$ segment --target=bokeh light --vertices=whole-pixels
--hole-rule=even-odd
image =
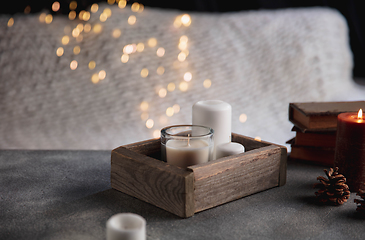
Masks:
[[[210,79],[205,79],[203,83],[204,88],[210,88],[212,83]]]

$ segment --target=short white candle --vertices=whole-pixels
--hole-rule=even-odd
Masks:
[[[231,136],[231,121],[232,109],[231,105],[223,101],[219,100],[208,100],[204,101],[200,101],[194,104],[192,110],[192,121],[193,125],[200,125],[212,128],[214,131],[214,142],[215,148],[220,144],[226,143],[230,142]],[[216,150],[214,150],[213,159],[216,159],[215,154]]]
[[[233,155],[239,154],[244,152],[245,150],[244,146],[242,144],[234,142],[229,142],[231,143],[226,143],[218,145],[216,149],[216,155],[217,159],[220,158]]]
[[[166,153],[167,163],[178,166],[184,168],[196,164],[208,162],[210,156],[211,148],[207,142],[203,140],[195,139],[190,139],[188,140],[171,140],[167,141],[166,146]]]
[[[106,240],[146,240],[146,222],[144,218],[136,214],[130,213],[120,213],[115,215],[114,215],[107,221],[106,226]]]

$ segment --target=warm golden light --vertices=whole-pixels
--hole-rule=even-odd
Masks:
[[[107,0],[107,2],[109,5],[113,5],[115,2],[115,0]]]
[[[68,44],[70,39],[68,39],[70,38],[66,35],[62,37],[61,41],[63,45],[67,45]]]
[[[86,23],[84,27],[84,32],[86,33],[90,32],[91,28],[91,24],[87,23]]]
[[[152,119],[148,119],[146,122],[146,127],[150,129],[151,128],[154,126],[154,121]]]
[[[114,29],[112,33],[112,36],[115,38],[119,38],[120,37],[122,32],[121,31],[120,29]]]
[[[185,26],[189,26],[191,23],[191,19],[190,15],[186,14],[185,14],[181,16],[181,23]]]
[[[184,77],[183,77],[186,82],[187,80],[187,82],[192,80],[192,74],[190,72],[186,72],[184,75]]]
[[[99,82],[99,78],[98,73],[94,73],[91,78],[91,81],[95,84],[97,84]]]
[[[166,97],[167,93],[167,90],[165,88],[161,88],[158,93],[159,97],[162,98]]]
[[[76,55],[78,55],[79,54],[81,50],[79,46],[75,46],[73,49],[73,53]]]
[[[149,106],[148,102],[144,101],[142,103],[141,101],[140,107],[142,111],[146,111],[147,110]]]
[[[168,84],[167,89],[170,93],[171,92],[174,91],[176,87],[174,83],[172,83],[172,82]]]
[[[73,70],[75,70],[78,66],[78,62],[76,60],[72,60],[74,61],[71,61],[70,65],[70,69]]]
[[[148,46],[151,47],[155,47],[157,44],[157,39],[155,38],[150,38],[148,41]]]
[[[175,19],[174,23],[173,24],[174,27],[177,28],[178,28],[182,25],[181,20],[181,16],[177,16]]]
[[[72,36],[76,38],[77,37],[80,35],[80,30],[78,28],[74,28],[72,32]]]
[[[186,52],[180,52],[178,55],[178,60],[181,62],[185,61],[187,56],[185,53]]]
[[[186,49],[187,47],[187,42],[180,42],[178,46],[178,47],[181,51]]]
[[[91,70],[93,70],[96,66],[96,62],[94,61],[90,61],[88,64],[88,68]]]
[[[104,80],[106,76],[106,74],[105,70],[101,70],[100,72],[99,70],[98,76],[100,80]]]
[[[83,15],[82,16],[82,20],[87,21],[89,20],[91,16],[90,13],[91,12],[85,11]]]
[[[203,83],[204,88],[210,88],[212,83],[210,79],[205,79]]]
[[[129,55],[127,54],[123,54],[121,57],[121,62],[124,63],[128,62],[129,58]]]
[[[154,130],[153,135],[154,138],[160,138],[160,130]]]
[[[184,92],[188,90],[188,86],[187,82],[181,82],[179,85],[179,87],[180,91]]]
[[[140,76],[144,78],[148,76],[149,72],[147,68],[143,68],[141,71],[140,75],[142,75]]]
[[[101,22],[105,22],[107,19],[108,18],[106,13],[104,11],[103,14],[102,12],[99,18],[99,19]]]
[[[63,55],[64,53],[64,49],[61,47],[59,47],[56,51],[57,56],[59,56],[59,57]]]
[[[112,12],[110,8],[105,8],[103,11],[103,13],[105,13],[108,19],[110,16],[111,18]]]
[[[136,44],[128,44],[127,46],[126,44],[123,48],[123,53],[125,54],[129,54],[134,53],[137,49],[137,48]]]
[[[169,117],[173,116],[174,112],[174,109],[172,107],[168,107],[166,110],[166,115]]]
[[[43,23],[44,21],[45,23],[45,19],[47,14],[45,13],[41,13],[39,16],[39,21]]]
[[[239,121],[242,123],[246,122],[247,120],[247,115],[245,114],[241,114],[239,117]]]
[[[127,1],[125,0],[120,0],[118,3],[118,7],[121,8],[121,9],[126,7],[126,5]]]
[[[363,115],[363,112],[361,108],[358,112],[358,118],[362,119]]]
[[[163,75],[165,71],[165,68],[163,66],[159,66],[156,71],[158,75]]]
[[[156,53],[158,57],[163,57],[165,53],[165,49],[161,47],[157,49]]]
[[[56,12],[60,9],[60,3],[56,1],[52,4],[52,9],[55,13]]]
[[[75,1],[71,1],[69,5],[69,9],[71,10],[75,10],[77,7],[77,2]]]
[[[131,10],[134,12],[138,12],[140,7],[139,3],[135,2],[131,5]]]
[[[144,5],[143,4],[139,4],[139,8],[138,12],[140,13],[143,12],[144,8]]]
[[[260,142],[261,141],[261,137],[258,136],[253,139]]]
[[[144,44],[142,43],[138,43],[136,47],[137,52],[142,52],[144,49]]]
[[[179,40],[181,42],[187,43],[188,41],[188,37],[186,35],[182,35]]]
[[[99,7],[100,6],[96,3],[94,3],[94,5],[93,3],[90,9],[90,10],[92,13],[96,13],[98,11]]]
[[[50,24],[53,20],[53,16],[51,14],[47,14],[49,15],[46,15],[45,19],[45,23],[48,24]]]
[[[83,20],[83,16],[86,11],[85,10],[81,10],[79,13],[79,16],[78,16],[80,20]]]
[[[8,27],[12,27],[14,24],[14,19],[11,17],[8,21],[7,25]]]
[[[68,15],[68,17],[70,20],[74,20],[75,19],[77,14],[76,13],[75,11],[70,11]]]
[[[100,33],[102,31],[102,27],[101,24],[95,24],[93,28],[93,32],[96,33]]]
[[[128,24],[133,25],[136,23],[136,16],[132,15],[130,16],[129,16],[128,20]]]
[[[79,29],[80,33],[84,30],[84,25],[82,23],[78,23],[80,24],[77,24],[76,28]]]

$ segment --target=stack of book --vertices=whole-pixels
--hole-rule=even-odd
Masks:
[[[291,149],[290,158],[307,161],[327,166],[333,166],[334,160],[336,141],[337,115],[344,112],[357,112],[360,108],[365,109],[365,101],[358,101],[354,102],[318,102],[296,103],[289,103],[289,120],[295,125],[291,130],[296,132],[296,137],[286,142],[291,144]]]

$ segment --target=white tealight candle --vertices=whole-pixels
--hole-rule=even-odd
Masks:
[[[233,155],[239,154],[245,151],[245,149],[243,145],[239,143],[233,142],[229,142],[231,143],[226,143],[218,145],[216,149],[216,155],[217,159],[220,158],[228,156]]]
[[[213,130],[210,128],[202,126],[186,125],[177,125],[164,128],[161,131],[161,148],[162,160],[166,160],[167,163],[178,166],[184,168],[193,165],[207,162],[212,159],[213,147]]]
[[[167,163],[181,167],[185,168],[192,165],[208,162],[210,154],[210,148],[208,142],[201,140],[197,140],[193,139],[188,141],[180,140],[171,140],[167,141],[166,146],[166,153]]]
[[[144,218],[136,214],[130,213],[120,213],[115,215],[114,215],[107,221],[106,226],[106,240],[146,240],[146,222]]]
[[[207,100],[205,101],[199,101],[193,105],[192,114],[192,121],[193,125],[200,125],[212,128],[214,131],[214,145],[215,147],[221,144],[230,142],[231,136],[231,120],[232,110],[231,105],[223,101],[219,100]],[[216,159],[215,154],[216,150],[214,150],[213,159]]]

